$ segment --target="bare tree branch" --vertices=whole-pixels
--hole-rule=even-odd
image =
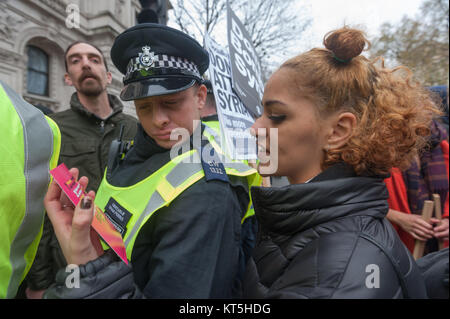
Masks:
[[[417,79],[426,85],[440,85],[448,83],[449,53],[449,40],[448,23],[449,3],[445,0],[425,0],[421,7],[421,13],[415,18],[404,17],[398,25],[394,26],[390,24],[383,24],[380,31],[380,36],[374,40],[371,52],[372,57],[382,55],[389,62],[396,65],[400,64],[408,67],[412,69]]]
[[[273,56],[278,56],[293,46],[296,40],[298,40],[302,33],[310,24],[310,19],[299,15],[301,8],[298,0],[229,0],[230,5],[242,22],[250,35],[262,66],[263,76],[265,79],[273,67]],[[186,33],[193,35],[202,43],[205,32],[212,34],[217,30],[220,25],[224,32],[226,19],[227,5],[227,0],[177,0],[174,9],[175,23]]]

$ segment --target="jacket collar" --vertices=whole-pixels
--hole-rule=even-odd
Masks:
[[[107,119],[102,119],[100,118],[96,115],[85,108],[79,100],[77,93],[78,92],[74,92],[71,97],[70,104],[72,110],[84,116],[90,117],[94,117],[96,119],[103,120],[107,120],[116,114],[122,112],[123,108],[123,105],[118,97],[114,96],[115,95],[108,94],[108,99],[113,111]]]
[[[304,230],[340,217],[355,215],[373,216],[379,218],[384,218],[388,210],[387,198],[388,193],[382,178],[357,176],[348,165],[341,163],[332,166],[314,178],[309,183],[292,185],[281,187],[252,187],[251,192],[256,215],[263,228],[273,232],[287,234]]]
[[[217,114],[212,114],[214,115],[209,115],[202,118],[201,117],[202,122],[217,121],[219,121],[218,116]]]

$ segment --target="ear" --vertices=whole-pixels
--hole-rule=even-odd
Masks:
[[[335,149],[343,146],[349,140],[352,135],[355,128],[356,128],[357,122],[356,116],[350,112],[344,112],[338,114],[332,121],[331,133],[327,139],[327,144],[326,148],[331,149]]]
[[[112,76],[111,72],[107,71],[106,73],[107,77],[107,84],[111,84],[112,82]]]
[[[203,109],[206,103],[207,89],[205,85],[203,84],[201,84],[198,88],[195,94],[196,94],[196,96],[198,103],[197,102],[198,108],[199,110]]]
[[[66,85],[71,86],[73,86],[73,84],[72,80],[68,74],[69,73],[65,73],[64,76],[64,80],[66,84]]]

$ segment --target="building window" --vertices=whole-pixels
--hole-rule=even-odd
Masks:
[[[27,71],[27,92],[30,93],[45,96],[49,96],[49,59],[47,54],[42,50],[36,47],[32,46],[28,46],[27,49],[28,62]]]

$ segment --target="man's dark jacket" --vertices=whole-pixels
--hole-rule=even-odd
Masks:
[[[59,163],[64,163],[69,169],[75,167],[79,169],[79,176],[85,176],[89,178],[88,190],[97,190],[103,176],[107,161],[109,149],[111,142],[119,137],[120,129],[123,124],[123,140],[133,140],[137,130],[137,119],[122,112],[123,106],[120,100],[115,95],[108,95],[109,102],[113,112],[104,120],[85,109],[79,100],[76,92],[71,96],[70,109],[49,115],[58,125],[61,132],[61,147]],[[27,285],[34,290],[47,289],[54,281],[57,270],[67,265],[54,233],[51,223],[46,215],[45,220],[43,234],[34,263],[27,277]]]
[[[235,298],[239,293],[239,286],[236,280],[239,276],[240,263],[244,257],[241,247],[242,228],[241,220],[245,213],[249,202],[247,184],[230,176],[230,181],[200,179],[177,197],[169,206],[162,208],[152,215],[138,233],[131,256],[131,267],[122,262],[110,251],[102,256],[80,267],[81,280],[79,289],[69,289],[64,285],[67,275],[62,268],[58,274],[56,285],[48,289],[45,298]],[[124,187],[136,184],[160,168],[170,160],[170,151],[159,146],[139,127],[134,146],[126,155],[124,160],[112,173],[108,180],[112,185]]]
[[[74,93],[71,98],[70,104],[71,108],[65,111],[55,113],[49,116],[59,125],[61,133],[61,147],[59,163],[65,163],[68,168],[77,167],[80,171],[80,176],[85,176],[89,177],[89,181],[88,190],[92,189],[96,191],[102,179],[107,163],[109,149],[112,141],[119,137],[120,127],[124,124],[123,139],[128,141],[133,139],[137,131],[137,119],[129,115],[123,113],[123,106],[119,98],[113,95],[108,95],[109,102],[113,110],[111,114],[106,119],[102,119],[87,110],[80,102],[76,93]]]
[[[417,265],[389,222],[385,217],[388,211],[387,190],[381,178],[355,176],[352,169],[344,164],[338,164],[326,170],[308,183],[275,188],[252,187],[252,197],[260,231],[252,257],[248,263],[244,284],[244,297],[249,298],[427,298],[424,281]]]

